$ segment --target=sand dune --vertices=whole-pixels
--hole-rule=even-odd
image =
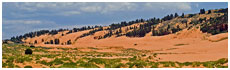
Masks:
[[[36,46],[53,47],[71,48],[82,47],[98,47],[96,48],[105,47],[115,47],[132,48],[140,50],[149,50],[154,52],[152,53],[166,53],[158,56],[162,59],[159,61],[177,61],[181,62],[192,61],[205,61],[216,60],[222,58],[227,58],[228,56],[228,39],[222,39],[228,37],[228,33],[224,33],[216,35],[211,35],[206,33],[202,33],[199,29],[194,28],[189,30],[185,29],[175,34],[171,34],[163,36],[152,36],[148,33],[147,36],[139,38],[130,38],[125,36],[117,37],[111,36],[113,37],[97,40],[99,39],[94,39],[95,36],[99,36],[105,33],[103,32],[105,31],[100,31],[92,35],[81,38],[80,38],[72,45],[54,45],[40,44],[36,44]],[[79,32],[73,33],[62,37],[58,37],[63,41],[60,42],[63,42],[69,39],[74,40],[74,39],[87,31],[81,31],[83,32]],[[97,52],[109,52],[108,50],[100,50]],[[45,36],[39,36],[41,37],[31,39],[29,40],[33,40],[38,39],[43,37]],[[58,49],[52,49],[54,50],[50,50],[50,51],[54,51]],[[110,52],[115,52],[117,51],[111,51],[110,49]],[[57,38],[58,36],[59,35],[54,36]],[[87,51],[87,50],[88,49],[84,50]]]

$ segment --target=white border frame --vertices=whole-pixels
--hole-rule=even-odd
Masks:
[[[0,22],[2,23],[2,3],[5,2],[228,2],[228,7],[230,7],[229,2],[228,0],[201,0],[203,1],[199,0],[1,0],[0,9],[1,7],[0,11],[0,15],[1,17]],[[229,61],[228,64],[228,68],[216,68],[218,69],[214,68],[32,68],[34,70],[41,70],[45,69],[50,70],[74,70],[78,69],[83,70],[118,70],[116,69],[123,70],[131,70],[129,69],[138,70],[142,69],[145,70],[153,69],[160,70],[166,70],[164,69],[171,70],[229,70],[230,68]],[[0,66],[2,69],[3,70],[31,70],[31,68],[6,68],[2,68],[2,49],[1,47],[0,49],[0,54],[1,52],[0,61],[1,61]],[[1,38],[0,36],[1,41],[0,42],[2,43],[2,24],[0,26],[1,30],[0,32],[1,36],[0,34]],[[229,51],[230,49],[230,48],[228,48],[228,58],[230,55]],[[228,19],[230,15],[228,13]],[[230,20],[228,20],[228,24],[230,21]],[[228,37],[230,36],[228,33]],[[230,27],[230,25],[227,26]],[[228,43],[230,43],[229,40]],[[230,30],[229,28],[228,31]],[[2,48],[2,44],[1,45]],[[229,12],[229,9],[228,10]]]

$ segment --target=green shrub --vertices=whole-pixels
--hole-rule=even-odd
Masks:
[[[125,66],[125,64],[121,63],[117,63],[119,64],[114,64],[113,63],[112,68],[120,68]]]
[[[32,54],[32,50],[30,49],[26,49],[25,52],[25,54]]]
[[[85,63],[81,63],[79,66],[81,67],[88,68],[100,68],[98,66],[92,63],[88,62],[83,62]]]
[[[15,64],[15,68],[20,68],[20,66],[16,65]]]
[[[18,58],[17,57],[16,62],[21,63],[23,63],[25,61],[29,62],[33,60],[31,57],[27,56],[22,56]]]
[[[192,62],[192,67],[198,67],[202,64],[200,62]]]
[[[26,66],[23,68],[32,68],[32,66]]]
[[[155,64],[150,67],[152,68],[158,68],[158,64]]]
[[[64,62],[60,59],[57,58],[53,61],[51,62],[56,65],[63,64]]]
[[[5,68],[7,65],[7,63],[2,63],[2,67]]]
[[[93,58],[87,62],[95,62],[97,64],[106,64],[106,61],[108,61],[101,58]]]
[[[37,62],[45,65],[49,66],[51,65],[44,60]]]
[[[164,65],[162,66],[164,67],[170,67],[170,64],[167,62],[159,62]]]
[[[7,64],[8,68],[14,68],[14,64],[11,62]]]
[[[216,62],[212,61],[206,61],[208,62],[203,62],[203,66],[209,68],[214,68],[216,64]]]
[[[126,63],[129,65],[129,68],[133,68],[131,67],[136,66],[138,68],[142,68],[148,65],[147,64],[145,61],[140,60],[136,60],[136,61]]]
[[[186,66],[192,65],[192,63],[190,62],[184,62],[183,64]]]
[[[10,56],[12,57],[9,57],[6,61],[6,63],[13,62],[14,61],[14,57]]]
[[[64,68],[77,68],[77,67],[76,63],[70,62],[69,63],[65,63],[61,66],[59,67]]]
[[[129,61],[135,61],[137,58],[137,56],[133,56],[132,58],[129,58]]]
[[[216,62],[222,64],[228,63],[228,59],[224,58],[220,59]]]

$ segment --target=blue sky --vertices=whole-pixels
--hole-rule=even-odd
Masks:
[[[200,8],[205,8],[206,10],[211,9],[227,8],[227,2],[176,2],[178,3],[172,2],[163,2],[165,3],[157,2],[149,2],[147,3],[143,2],[139,3],[135,2],[127,3],[128,2],[118,3],[110,3],[106,2],[102,3],[98,3],[70,2],[61,2],[57,3],[53,2],[45,3],[46,2],[41,3],[37,2],[36,3],[30,2],[4,2],[2,11],[3,13],[3,20],[2,25],[3,35],[3,39],[8,39],[13,36],[21,35],[29,32],[44,29],[49,29],[68,28],[79,27],[91,25],[101,25],[103,26],[108,25],[112,23],[117,23],[122,21],[126,21],[138,19],[142,18],[145,19],[156,17],[160,18],[168,14],[175,13],[181,14],[183,11],[185,14],[192,13],[198,13]]]

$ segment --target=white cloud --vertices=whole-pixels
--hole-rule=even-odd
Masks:
[[[12,20],[4,19],[3,17],[3,22],[2,26],[3,26],[2,28],[3,34],[2,34],[4,39],[9,38],[13,36],[22,35],[29,32],[34,31],[36,31],[42,29],[47,29],[54,28],[58,26],[55,22],[51,21],[41,20]]]
[[[86,7],[81,7],[80,10],[86,12],[95,12],[103,10],[102,9],[102,7],[100,6],[84,6]]]
[[[66,12],[57,13],[56,15],[66,16],[70,16],[82,14],[78,11],[64,11]]]
[[[128,2],[114,3],[109,2],[107,3],[94,3],[74,2],[72,3],[68,2],[60,3],[56,3],[52,2],[54,3],[10,3],[14,6],[18,8],[15,9],[25,10],[23,11],[30,12],[34,12],[47,11],[51,13],[50,15],[54,14],[58,14],[62,13],[61,15],[65,16],[74,15],[82,13],[101,13],[101,14],[117,12],[128,11],[134,11],[143,10],[147,11],[152,10],[156,11],[159,10],[176,10],[187,11],[191,10],[191,6],[190,3],[180,2],[161,2],[143,3],[137,3],[131,2],[133,3]]]
[[[31,25],[37,24],[35,25],[42,24],[54,24],[56,23],[52,21],[48,21],[34,20],[9,20],[3,19],[3,24],[31,24],[29,25],[33,24]]]
[[[178,2],[173,3],[175,2],[170,2],[168,3],[147,3],[143,6],[146,6],[144,8],[148,9],[152,8],[154,10],[163,10],[167,11],[165,10],[170,11],[170,10],[173,11],[171,10],[176,11],[188,11],[192,9],[190,3]]]
[[[198,8],[199,6],[199,4],[195,4],[195,7]]]

